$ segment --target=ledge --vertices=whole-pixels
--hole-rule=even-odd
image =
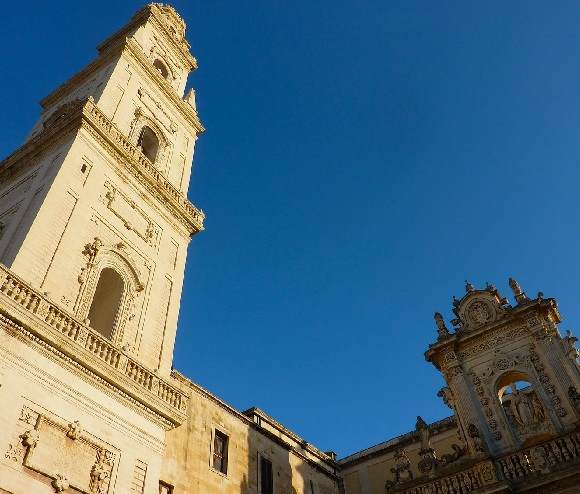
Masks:
[[[114,157],[116,166],[132,175],[178,219],[191,235],[202,231],[205,214],[194,206],[178,189],[174,187],[125,135],[115,126],[97,106],[92,97],[85,100],[78,100],[64,105],[58,110],[59,115],[54,120],[48,119],[44,130],[0,162],[0,181],[12,173],[16,173],[15,167],[24,159],[28,160],[47,147],[51,146],[70,132],[83,128],[92,134]]]
[[[111,385],[132,402],[142,405],[158,419],[167,430],[182,424],[186,417],[188,402],[187,395],[139,363],[127,353],[118,348],[98,333],[61,309],[22,280],[0,263],[0,313],[21,328],[23,333],[30,334],[57,353],[63,354],[69,359],[91,373],[100,381],[104,381]]]

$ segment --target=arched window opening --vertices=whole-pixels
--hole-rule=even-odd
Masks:
[[[507,418],[513,430],[519,434],[525,440],[528,436],[537,434],[545,429],[546,421],[546,416],[544,408],[534,387],[528,380],[526,375],[518,372],[504,376],[498,384],[498,397]]]
[[[155,162],[158,153],[159,147],[159,140],[157,136],[153,130],[149,126],[144,126],[141,131],[138,141],[138,146],[141,150],[144,155],[153,163]]]
[[[114,269],[108,268],[104,268],[101,272],[90,309],[88,317],[90,322],[90,326],[108,339],[112,339],[118,316],[120,311],[122,298],[124,289],[124,283],[121,277]]]
[[[162,62],[158,59],[156,59],[153,64],[154,66],[159,72],[164,79],[167,79],[169,74],[168,70],[164,63]]]

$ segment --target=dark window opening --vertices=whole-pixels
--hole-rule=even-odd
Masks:
[[[160,481],[159,484],[159,494],[173,494],[174,490],[173,486],[164,482]]]
[[[90,322],[90,326],[107,338],[112,339],[113,333],[117,320],[124,288],[124,283],[122,279],[116,271],[110,268],[104,268],[101,272],[90,309],[88,317]]]
[[[156,59],[153,64],[154,66],[159,72],[164,79],[168,79],[168,71],[165,65],[158,59]]]
[[[144,126],[140,134],[138,141],[138,146],[141,150],[144,155],[153,163],[155,162],[158,153],[159,147],[159,140],[157,136],[153,130],[149,126]]]
[[[215,430],[214,438],[213,453],[213,460],[212,464],[214,469],[224,474],[227,474],[228,450],[228,444],[229,440],[228,436],[217,430]]]
[[[260,488],[261,494],[273,494],[273,473],[272,464],[269,460],[262,456],[260,456]]]

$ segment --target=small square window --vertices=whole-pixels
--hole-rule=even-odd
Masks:
[[[214,433],[213,452],[212,465],[214,469],[224,474],[227,474],[228,453],[229,439],[227,435],[223,433],[216,429]]]
[[[173,494],[174,490],[173,486],[164,482],[160,481],[159,484],[159,494]]]

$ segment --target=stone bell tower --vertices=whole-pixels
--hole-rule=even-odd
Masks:
[[[508,282],[515,297],[513,306],[491,284],[480,290],[467,282],[465,294],[460,300],[453,298],[453,331],[448,330],[441,314],[434,314],[439,336],[437,342],[431,345],[426,353],[426,359],[434,364],[444,375],[447,385],[438,393],[454,411],[460,432],[473,453],[488,453],[495,456],[530,446],[575,429],[580,413],[579,405],[580,375],[574,337],[568,334],[562,338],[557,326],[561,321],[556,301],[539,293],[536,298],[529,298],[514,279]]]
[[[191,237],[203,229],[204,214],[186,199],[196,137],[204,130],[196,112],[193,90],[184,97],[187,76],[197,66],[185,37],[185,23],[171,6],[151,4],[140,10],[128,23],[99,46],[97,58],[44,99],[39,120],[22,146],[0,163],[0,404],[0,492],[29,493],[61,492],[158,494],[167,431],[181,425],[187,418],[189,395],[170,374],[187,247]]]
[[[185,37],[185,24],[172,7],[152,3],[137,13],[130,22],[97,47],[99,57],[41,101],[42,113],[25,144],[2,162],[0,170],[0,261],[16,275],[47,296],[50,300],[150,368],[167,375],[170,371],[187,247],[190,237],[203,229],[204,214],[194,207],[186,198],[196,137],[204,130],[196,113],[193,91],[183,98],[188,73],[197,67]]]

